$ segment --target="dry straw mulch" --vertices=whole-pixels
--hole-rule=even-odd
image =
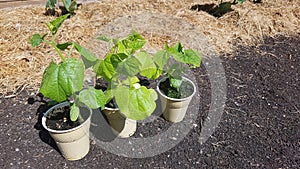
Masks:
[[[189,0],[185,1],[169,0],[146,0],[142,1],[136,0],[103,0],[100,1],[85,3],[76,11],[76,15],[64,23],[62,30],[58,38],[62,41],[68,40],[77,41],[83,45],[87,45],[91,38],[95,37],[97,31],[110,22],[125,15],[133,15],[144,11],[148,12],[168,14],[172,16],[178,17],[194,25],[198,31],[204,34],[219,53],[232,53],[237,45],[254,45],[260,41],[264,36],[274,36],[281,34],[288,36],[300,35],[300,4],[299,0],[263,0],[263,3],[255,4],[250,1],[233,6],[234,11],[230,12],[219,18],[216,18],[203,11],[190,10],[192,6],[213,3],[217,2],[213,0]],[[34,33],[43,33],[47,31],[45,23],[55,18],[55,16],[44,16],[44,6],[28,6],[19,8],[6,8],[0,10],[0,97],[12,97],[16,95],[21,91],[25,89],[38,90],[42,76],[43,71],[52,59],[59,60],[55,52],[49,46],[42,46],[38,48],[31,47],[29,40]],[[152,45],[160,45],[172,38],[167,36],[159,38],[144,34]]]

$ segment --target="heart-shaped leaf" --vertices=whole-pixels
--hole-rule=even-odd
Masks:
[[[84,104],[93,109],[95,109],[100,108],[98,107],[104,108],[104,107],[106,103],[106,97],[102,90],[96,90],[96,89],[92,87],[88,87],[90,88],[84,90],[79,93],[79,98],[80,102],[84,103]]]
[[[184,63],[190,64],[194,66],[195,67],[199,67],[201,63],[201,57],[200,53],[194,50],[188,49],[184,51],[185,53],[184,57],[180,59],[183,59],[184,61]]]
[[[157,93],[152,89],[148,89],[144,86],[142,86],[138,88],[130,88],[123,86],[119,86],[116,90],[115,96],[117,105],[120,110],[127,118],[135,120],[143,120],[151,115],[154,111],[156,107],[156,105],[155,101],[157,98]]]
[[[151,55],[145,51],[142,51],[136,55],[136,57],[139,61],[141,63],[140,70],[140,74],[143,76],[148,78],[149,79],[155,79],[159,77],[161,73],[161,71],[158,71],[157,67],[154,62]]]
[[[110,81],[112,79],[116,72],[114,67],[112,63],[111,64],[110,56],[108,56],[103,60],[98,60],[96,64],[93,67],[94,72],[96,72],[97,76],[103,77],[106,81]]]
[[[187,64],[191,64],[195,67],[199,67],[201,62],[201,58],[200,54],[196,51],[190,49],[184,50],[182,45],[180,44],[182,43],[177,43],[174,47],[170,47],[166,45],[166,50],[168,53],[170,55],[176,60],[179,62]]]
[[[117,71],[118,73],[126,76],[134,76],[139,72],[139,68],[141,65],[141,64],[138,59],[137,59],[133,57],[128,57],[130,58],[127,58],[120,63],[118,64]]]
[[[84,66],[82,62],[76,59],[70,58],[69,58],[64,62],[62,62],[58,65],[53,62],[51,62],[44,72],[42,84],[40,90],[41,93],[46,97],[59,102],[65,101],[67,98],[76,92],[82,89],[84,81]]]
[[[35,34],[31,37],[30,42],[33,47],[37,47],[38,46],[42,43],[44,38],[47,34],[45,34],[42,36],[39,34]]]
[[[170,57],[167,52],[166,52],[162,50],[161,50],[159,51],[158,51],[154,54],[153,59],[156,64],[160,70],[164,70],[164,68],[170,58]]]

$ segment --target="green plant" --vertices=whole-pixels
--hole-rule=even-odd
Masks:
[[[231,2],[223,2],[223,0],[217,0],[215,1],[219,1],[219,3],[218,5],[215,9],[214,13],[211,15],[217,16],[217,17],[221,16],[226,13],[230,11],[232,11],[232,5],[234,5],[238,3],[239,4],[243,3],[246,0],[234,0]]]
[[[109,52],[108,52],[103,60],[100,60],[95,64],[94,69],[98,77],[101,77],[109,83],[109,88],[105,91],[108,99],[107,102],[112,99],[115,99],[117,106],[126,117],[136,120],[142,120],[151,115],[155,109],[156,105],[155,100],[157,99],[157,95],[154,89],[149,89],[139,84],[140,80],[137,76],[140,75],[150,79],[158,78],[159,74],[150,54],[141,49],[145,45],[146,41],[141,35],[134,31],[124,39],[113,39],[103,36],[99,37],[98,39],[110,42],[113,46]]]
[[[77,8],[77,4],[76,0],[62,0],[62,2],[64,6],[68,13],[69,12],[71,14],[75,13],[74,12]],[[49,10],[54,10],[56,5],[58,2],[58,0],[47,0],[46,6],[46,10],[51,9]]]
[[[185,65],[189,65],[189,68],[193,68],[200,67],[201,61],[201,57],[200,53],[192,49],[185,49],[179,41],[177,44],[171,47],[166,44],[165,49],[157,52],[154,56],[154,61],[158,67],[159,71],[161,72],[165,72],[168,78],[169,86],[170,90],[170,94],[166,94],[170,97],[176,98],[180,98],[179,97],[177,93],[181,93],[180,89],[184,86],[182,76],[186,71],[188,67]],[[174,93],[175,91],[175,94],[171,94]]]
[[[104,108],[106,98],[104,94],[101,90],[97,90],[91,87],[83,89],[84,81],[84,70],[93,64],[97,60],[92,53],[87,50],[77,43],[68,41],[63,43],[56,43],[56,36],[59,29],[63,22],[68,18],[70,14],[65,15],[61,16],[50,22],[46,24],[50,32],[50,36],[48,33],[42,34],[35,34],[31,37],[30,41],[32,46],[36,47],[43,43],[48,44],[54,48],[61,60],[61,62],[57,63],[51,61],[48,67],[45,69],[40,89],[40,92],[46,97],[57,102],[60,102],[74,100],[71,104],[70,117],[72,121],[76,121],[80,117],[79,106],[83,105],[83,104],[93,109],[100,108],[98,107]],[[83,61],[75,58],[71,58],[72,53],[74,48],[79,52],[82,57]],[[64,56],[62,51],[69,49],[67,58]]]
[[[111,43],[113,46],[109,52],[108,52],[103,60],[99,60],[96,65],[95,63],[94,70],[99,78],[100,77],[107,81],[110,85],[106,92],[109,99],[114,98],[119,109],[127,117],[136,120],[142,120],[152,114],[156,106],[155,100],[157,99],[157,93],[153,90],[140,85],[140,81],[137,76],[139,75],[151,80],[155,80],[162,75],[162,73],[166,72],[170,80],[170,86],[178,90],[180,89],[182,82],[182,75],[185,71],[185,64],[189,64],[193,67],[199,67],[201,62],[200,54],[196,51],[188,49],[189,50],[184,50],[182,45],[179,43],[172,47],[166,45],[164,50],[160,50],[153,56],[141,48],[145,45],[146,41],[141,35],[134,31],[124,39],[113,39],[103,36],[99,37],[98,39]],[[174,60],[177,62],[170,65],[170,60]]]
[[[232,4],[242,3],[246,0],[233,0],[232,2],[228,2]],[[225,3],[229,3],[227,2],[223,2],[223,0],[215,0],[220,2],[218,3],[220,4]]]

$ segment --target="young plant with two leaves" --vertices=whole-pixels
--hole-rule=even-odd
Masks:
[[[77,43],[69,41],[68,42],[60,43],[56,42],[57,33],[63,22],[68,18],[70,14],[65,15],[61,16],[50,22],[46,24],[49,30],[50,34],[47,33],[43,34],[35,34],[31,37],[30,41],[32,46],[36,47],[43,43],[48,44],[54,48],[61,60],[58,64],[53,61],[52,60],[44,72],[40,90],[44,97],[51,99],[52,101],[59,102],[69,101],[71,109],[70,110],[70,117],[71,121],[81,120],[80,117],[79,106],[85,105],[93,109],[99,108],[104,108],[105,102],[107,100],[104,93],[100,90],[96,90],[95,88],[91,87],[83,89],[84,83],[84,73],[85,69],[92,65],[91,63],[95,62],[96,60],[92,53]],[[81,55],[82,59],[78,59],[71,57],[75,49]],[[63,53],[67,53],[67,56],[64,56]],[[61,52],[67,50],[67,52]]]

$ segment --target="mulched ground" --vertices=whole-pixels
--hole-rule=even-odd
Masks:
[[[115,155],[106,151],[100,147],[92,140],[91,149],[88,155],[80,161],[70,162],[64,160],[56,149],[48,135],[41,128],[36,113],[42,110],[40,102],[33,105],[27,104],[27,99],[32,94],[28,91],[23,91],[22,95],[13,98],[0,100],[0,131],[2,135],[0,139],[0,168],[116,168],[237,168],[299,168],[300,160],[300,111],[300,83],[299,79],[300,49],[300,37],[286,37],[281,36],[273,38],[265,38],[264,43],[256,46],[250,47],[241,46],[231,57],[221,56],[225,68],[227,84],[227,99],[224,113],[220,122],[213,135],[201,146],[198,141],[201,129],[201,125],[206,118],[210,103],[210,85],[205,68],[202,66],[201,72],[194,72],[199,78],[200,108],[198,118],[194,127],[186,137],[176,146],[168,151],[153,157],[134,159]],[[147,127],[139,124],[137,132],[134,137],[145,136],[153,134],[157,131],[164,131],[170,124],[159,118],[151,123],[147,123]],[[159,128],[161,130],[148,130],[153,129]]]

